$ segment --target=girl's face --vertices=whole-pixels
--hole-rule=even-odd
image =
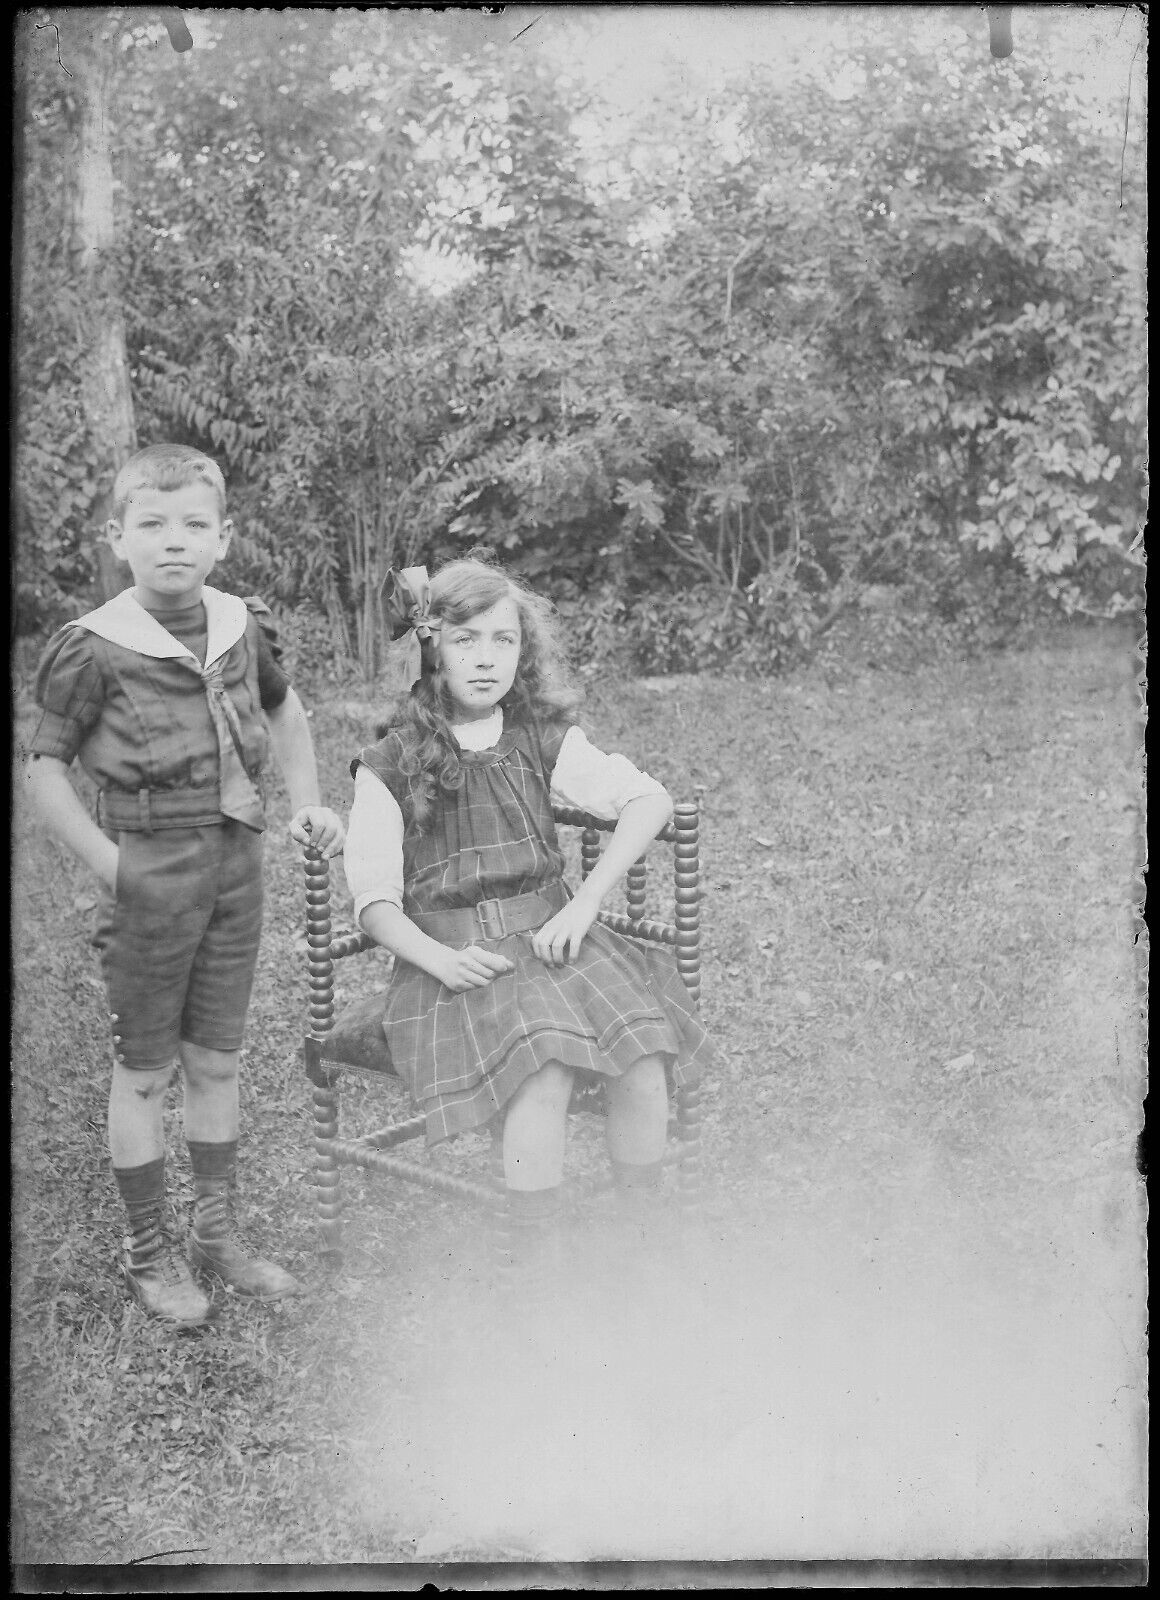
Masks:
[[[518,668],[521,640],[519,613],[515,600],[508,598],[458,624],[442,624],[439,635],[439,654],[446,689],[453,704],[455,721],[478,720],[489,716],[511,688]]]

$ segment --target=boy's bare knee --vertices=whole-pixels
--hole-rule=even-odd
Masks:
[[[181,1045],[181,1056],[182,1066],[187,1079],[191,1078],[201,1082],[227,1083],[238,1076],[239,1062],[239,1052],[215,1050],[183,1041]]]
[[[176,1063],[170,1062],[158,1067],[146,1068],[129,1068],[119,1063],[114,1063],[112,1091],[114,1095],[128,1095],[147,1103],[164,1097],[175,1079]]]

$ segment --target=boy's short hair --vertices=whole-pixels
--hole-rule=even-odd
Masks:
[[[123,518],[131,495],[141,489],[167,491],[185,487],[196,482],[203,482],[213,489],[217,499],[219,515],[224,519],[226,515],[226,492],[223,474],[213,459],[190,446],[164,443],[150,446],[134,454],[117,473],[113,488],[112,519],[119,521]]]

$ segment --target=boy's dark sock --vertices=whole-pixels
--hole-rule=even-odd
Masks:
[[[187,1139],[193,1177],[194,1197],[191,1221],[193,1239],[205,1243],[227,1236],[232,1224],[232,1214],[236,1175],[237,1140],[210,1142]]]
[[[294,1278],[277,1265],[247,1251],[235,1237],[237,1231],[234,1216],[237,1140],[214,1142],[187,1139],[195,1191],[188,1253],[194,1266],[216,1278],[243,1295],[268,1301],[297,1293],[300,1287]]]
[[[128,1219],[128,1248],[143,1259],[158,1248],[164,1233],[166,1197],[166,1158],[162,1156],[153,1161],[130,1168],[114,1168],[113,1173]]]
[[[238,1139],[217,1142],[203,1141],[186,1138],[194,1177],[225,1178],[231,1182],[235,1181]]]

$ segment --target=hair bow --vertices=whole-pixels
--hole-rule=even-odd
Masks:
[[[389,570],[380,589],[380,603],[391,641],[406,639],[406,643],[397,656],[395,664],[402,689],[408,690],[422,677],[424,644],[431,648],[440,628],[440,622],[429,615],[430,589],[426,566],[417,566]]]

